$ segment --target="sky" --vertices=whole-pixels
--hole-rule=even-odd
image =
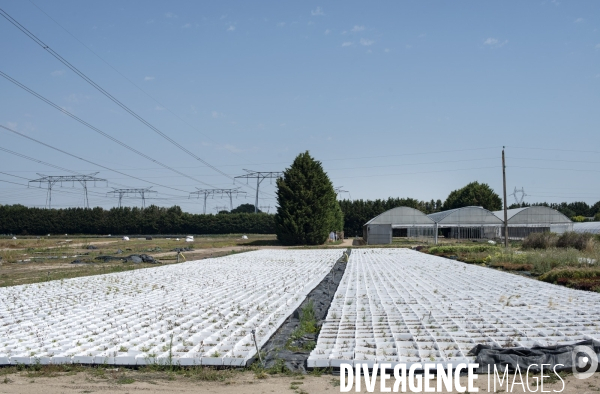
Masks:
[[[0,204],[46,205],[46,186],[28,182],[44,176],[96,174],[107,182],[88,183],[89,206],[114,207],[119,199],[107,193],[115,188],[153,188],[145,203],[163,206],[180,205],[184,211],[202,213],[203,201],[188,193],[198,189],[241,189],[233,204],[254,203],[256,179],[234,179],[247,171],[284,171],[299,153],[306,151],[322,163],[334,186],[342,188],[338,198],[373,199],[393,197],[444,200],[450,192],[474,181],[486,183],[502,196],[501,150],[505,145],[508,203],[514,202],[513,189],[525,189],[525,202],[600,201],[600,61],[600,5],[597,1],[463,2],[422,1],[340,2],[55,1],[0,1],[1,9],[44,43],[45,49],[0,16],[0,71],[95,128],[96,132],[0,76],[0,124],[22,135],[0,128]],[[83,207],[83,192],[80,184],[64,183],[53,188],[52,207]],[[267,179],[261,183],[259,205],[271,213],[276,210],[275,182]],[[132,116],[51,55],[58,55],[139,117]],[[229,199],[218,195],[207,200],[207,214],[229,208]],[[124,206],[141,206],[139,197],[123,197]]]

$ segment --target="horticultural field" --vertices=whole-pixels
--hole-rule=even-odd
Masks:
[[[281,324],[302,302],[308,293],[324,278],[341,254],[335,250],[271,250],[253,252],[148,269],[0,288],[0,364],[58,364],[63,363],[141,365],[149,364],[168,365],[210,365],[243,366],[256,352],[256,346],[261,347]],[[256,344],[251,331],[256,331]]]
[[[364,361],[369,362],[408,363],[425,362],[448,363],[470,362],[469,351],[479,344],[501,347],[529,347],[573,343],[587,339],[600,340],[600,294],[567,288],[480,266],[467,264],[406,249],[359,249],[352,252],[344,275],[320,333],[318,341],[308,360],[309,367],[336,367],[342,362]]]

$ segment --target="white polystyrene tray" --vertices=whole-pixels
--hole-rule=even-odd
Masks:
[[[570,289],[496,270],[467,264],[406,249],[387,249],[354,249],[336,293],[316,346],[308,360],[308,367],[335,367],[342,363],[421,363],[430,362],[452,364],[472,360],[467,353],[478,343],[505,347],[565,344],[591,338],[600,340],[600,294]]]
[[[258,345],[263,345],[283,322],[303,301],[308,293],[328,274],[341,253],[334,250],[263,250],[197,261],[125,272],[0,288],[0,364],[71,363],[138,365],[153,363],[191,365],[243,365],[257,353],[250,332],[255,328]]]

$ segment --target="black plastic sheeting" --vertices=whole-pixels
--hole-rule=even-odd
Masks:
[[[294,330],[299,326],[301,309],[311,301],[313,302],[316,318],[320,327],[326,317],[333,298],[345,271],[347,262],[346,257],[342,255],[333,267],[331,271],[307,296],[303,302],[284,322],[276,332],[261,349],[261,355],[263,355],[263,361],[266,367],[272,367],[278,360],[282,360],[286,367],[291,371],[306,372],[306,361],[309,357],[310,351],[304,351],[304,350],[293,352],[284,348],[286,343]],[[317,334],[308,334],[297,341],[292,342],[294,347],[302,348],[302,345],[311,341],[317,342]],[[344,251],[349,256],[351,250]],[[248,364],[256,360],[256,355]]]
[[[588,369],[592,364],[591,356],[593,351],[596,356],[596,361],[600,356],[600,341],[592,340],[586,340],[574,344],[543,347],[536,346],[532,348],[499,348],[486,345],[478,345],[469,352],[469,355],[477,356],[475,362],[479,364],[478,373],[487,373],[489,364],[492,371],[495,364],[497,370],[502,371],[507,367],[510,371],[514,371],[518,366],[521,371],[526,370],[531,366],[530,371],[539,372],[542,364],[550,365],[550,368],[544,367],[545,370],[552,369],[556,366],[556,371],[571,370],[575,367],[578,371],[587,369],[578,364],[583,357],[588,357]],[[589,348],[589,353],[578,352],[574,355],[574,348],[580,346]]]

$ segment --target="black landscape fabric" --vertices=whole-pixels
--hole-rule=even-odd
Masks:
[[[553,370],[556,365],[556,371],[571,370],[579,356],[585,356],[583,353],[574,357],[573,351],[576,346],[584,346],[592,349],[596,356],[600,358],[600,342],[595,340],[586,340],[574,344],[568,345],[547,346],[547,347],[536,346],[531,348],[503,348],[493,347],[486,345],[478,345],[471,350],[468,354],[476,356],[475,363],[479,363],[478,373],[487,373],[489,364],[492,371],[494,364],[499,371],[503,371],[507,365],[510,371],[516,370],[517,364],[521,372],[531,366],[530,371],[539,372],[542,364],[550,365],[549,367],[545,366],[544,371]]]

